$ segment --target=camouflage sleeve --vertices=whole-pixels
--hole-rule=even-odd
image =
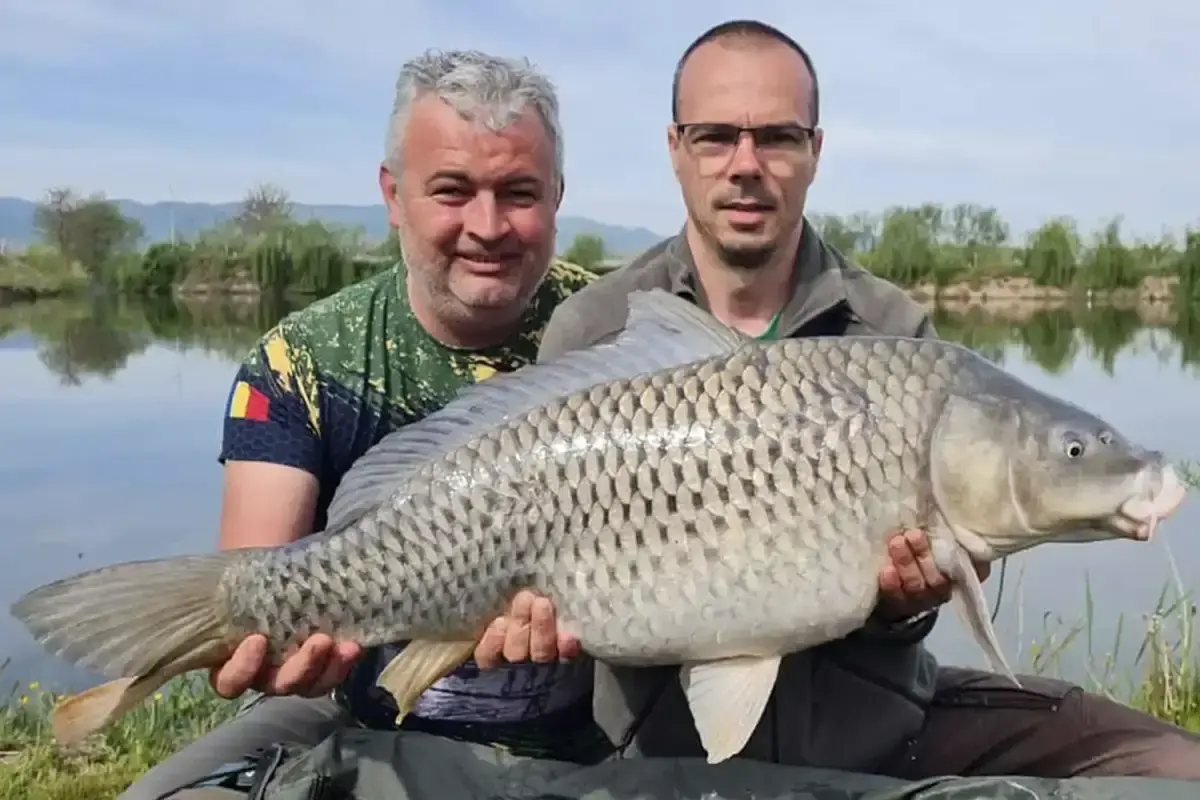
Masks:
[[[291,334],[281,326],[267,333],[239,368],[229,394],[223,424],[223,439],[219,460],[268,462],[302,469],[321,479],[324,462],[321,423],[321,400],[316,366],[310,350],[297,335]]]

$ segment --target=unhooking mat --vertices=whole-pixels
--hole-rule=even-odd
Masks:
[[[315,749],[300,751],[284,761],[268,786],[262,800],[984,800],[1200,800],[1200,783],[1136,778],[1082,778],[1057,780],[1017,777],[943,778],[912,782],[862,774],[734,760],[711,766],[702,759],[643,758],[608,761],[591,766],[513,756],[491,748],[412,732],[386,733],[349,729],[331,737]]]

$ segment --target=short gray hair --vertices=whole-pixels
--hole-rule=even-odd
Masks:
[[[481,124],[491,131],[502,130],[531,108],[536,112],[550,139],[554,155],[555,181],[561,180],[564,167],[564,150],[557,94],[553,83],[526,59],[513,59],[494,56],[475,50],[429,51],[403,64],[396,85],[395,99],[385,145],[385,164],[396,175],[401,169],[401,149],[405,127],[413,104],[427,94],[432,93],[455,109],[464,119]]]

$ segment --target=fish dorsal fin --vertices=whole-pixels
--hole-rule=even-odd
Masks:
[[[468,441],[505,420],[519,416],[553,400],[610,381],[633,378],[640,375],[730,353],[752,340],[688,301],[662,289],[632,291],[625,328],[611,342],[571,351],[510,373],[500,373],[464,389],[444,407],[385,436],[354,463],[341,480],[329,508],[326,532],[342,529],[385,501],[417,466]]]

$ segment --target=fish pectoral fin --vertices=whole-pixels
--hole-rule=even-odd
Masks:
[[[943,540],[934,540],[933,555],[938,566],[952,581],[952,602],[961,620],[985,655],[993,671],[1005,676],[1019,688],[1021,684],[1006,659],[991,620],[986,597],[974,566],[966,550],[956,544]]]
[[[955,583],[952,588],[952,603],[974,639],[983,651],[993,671],[1006,677],[1019,689],[1022,685],[1004,655],[988,611],[987,602],[977,576],[971,568],[969,576],[965,581]]]
[[[51,712],[50,721],[55,738],[65,747],[74,747],[92,733],[104,727],[152,696],[165,682],[161,676],[153,673],[149,676],[136,678],[121,678],[107,682],[61,700]]]
[[[743,749],[759,722],[775,685],[781,660],[780,656],[767,657],[738,657],[681,666],[680,679],[709,764],[716,764],[736,755]]]
[[[472,641],[447,641],[413,640],[383,668],[375,684],[387,691],[396,701],[399,709],[395,724],[399,725],[411,710],[420,695],[472,656],[476,643]]]

